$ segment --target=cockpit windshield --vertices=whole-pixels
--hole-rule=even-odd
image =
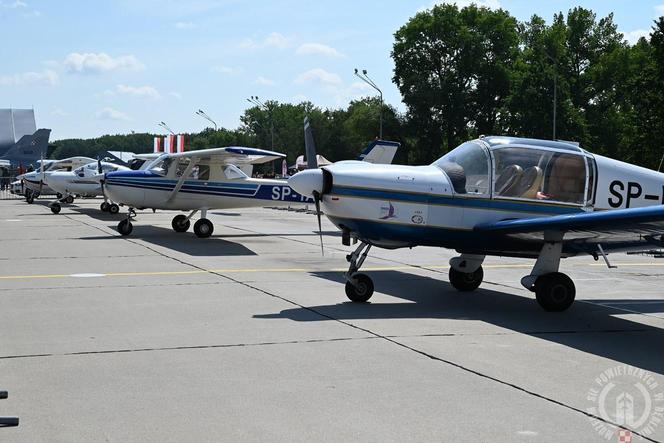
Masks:
[[[489,194],[490,185],[489,174],[489,158],[487,149],[476,142],[465,142],[432,164],[443,170],[449,178],[456,193],[476,195],[485,195]]]

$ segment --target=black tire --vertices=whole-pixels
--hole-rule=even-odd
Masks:
[[[127,219],[123,219],[125,220],[120,221],[117,227],[119,233],[124,236],[127,236],[132,233],[133,227],[132,223]]]
[[[556,272],[543,275],[538,277],[535,283],[535,287],[536,299],[539,304],[544,310],[552,312],[560,312],[569,308],[574,301],[576,292],[574,283],[568,276],[562,273]]]
[[[100,210],[103,212],[108,212],[109,210],[110,204],[106,202],[102,202],[100,206]]]
[[[72,204],[74,201],[74,197],[71,195],[70,195],[65,198],[65,203],[70,204]]]
[[[206,238],[211,236],[213,232],[214,228],[212,223],[208,219],[202,218],[197,221],[194,225],[194,233],[200,238]]]
[[[26,198],[32,195],[33,193],[33,192],[30,188],[26,188],[24,191],[24,197],[26,197]]]
[[[119,211],[119,207],[117,204],[113,203],[114,204],[110,204],[108,210],[110,214],[117,214]]]
[[[180,215],[175,216],[172,220],[172,227],[175,232],[186,232],[189,228],[191,223],[190,222],[185,215],[180,214]]]
[[[56,192],[56,199],[60,200],[64,197],[63,196],[62,194],[58,192],[57,194]]]
[[[449,280],[453,287],[459,291],[464,292],[473,291],[479,287],[483,280],[483,269],[481,265],[476,271],[469,273],[458,271],[451,267],[449,271]]]
[[[53,214],[59,214],[61,210],[61,205],[57,202],[50,205],[50,208]]]
[[[32,204],[34,201],[34,195],[35,194],[31,193],[26,196],[26,201],[28,204]]]
[[[354,302],[367,302],[371,297],[374,291],[374,285],[372,279],[368,275],[359,273],[352,276],[352,278],[356,280],[356,284],[349,282],[346,283],[345,290],[347,297]]]

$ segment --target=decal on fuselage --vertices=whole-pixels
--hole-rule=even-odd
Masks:
[[[647,202],[645,206],[653,204],[652,202],[657,202],[664,205],[664,187],[662,185],[661,194],[654,194],[644,193],[644,188],[640,183],[633,181],[624,182],[620,180],[613,180],[609,186],[609,192],[608,203],[611,208],[621,208],[624,202],[626,208],[630,208],[635,200],[643,200]]]

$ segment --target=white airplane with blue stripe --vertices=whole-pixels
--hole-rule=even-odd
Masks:
[[[558,270],[561,258],[587,254],[597,259],[602,256],[610,268],[607,253],[611,251],[641,251],[664,247],[664,174],[587,152],[574,143],[498,136],[488,136],[464,143],[429,166],[375,165],[352,161],[341,162],[318,169],[309,169],[290,178],[289,183],[298,193],[313,197],[326,215],[342,232],[342,244],[350,246],[351,239],[362,242],[348,257],[351,266],[346,274],[346,294],[352,301],[365,302],[372,296],[374,285],[370,277],[358,272],[372,246],[390,249],[422,245],[455,249],[460,255],[450,260],[449,281],[459,291],[472,291],[479,287],[483,279],[482,263],[487,255],[532,258],[536,260],[531,272],[520,280],[523,286],[534,292],[541,307],[549,311],[563,311],[573,304],[576,292],[573,281]]]
[[[253,165],[286,158],[284,154],[260,149],[241,147],[225,147],[161,155],[143,170],[111,172],[100,176],[105,196],[118,204],[128,206],[128,216],[118,224],[118,231],[123,235],[129,235],[133,228],[131,221],[135,216],[135,209],[157,209],[190,211],[188,215],[182,214],[175,216],[172,221],[172,228],[177,232],[185,232],[189,229],[192,217],[200,211],[202,217],[194,223],[193,231],[200,238],[209,237],[213,232],[213,223],[206,218],[208,210],[282,205],[315,202],[311,197],[301,195],[291,189],[286,180],[250,178],[249,174]],[[370,144],[362,154],[365,162],[391,162],[399,145],[393,142],[375,141]]]

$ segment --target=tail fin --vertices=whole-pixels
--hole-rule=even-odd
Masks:
[[[304,122],[305,145],[305,149],[308,169],[314,169],[318,167],[317,160],[317,156],[315,144],[313,136],[313,131],[309,121],[308,117],[305,117]]]
[[[31,135],[25,135],[18,140],[15,145],[6,151],[2,158],[9,160],[14,164],[21,164],[26,165],[34,163],[41,158],[46,157],[51,129],[40,129]]]
[[[400,143],[396,142],[380,140],[374,140],[367,147],[360,155],[357,160],[363,161],[376,164],[391,164],[398,148],[400,147]]]

